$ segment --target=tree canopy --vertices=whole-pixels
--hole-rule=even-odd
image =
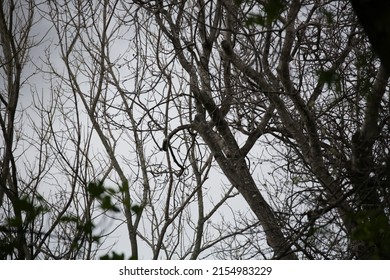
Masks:
[[[114,0],[84,1],[31,1],[2,3],[0,13],[0,73],[2,77],[0,88],[1,161],[0,186],[0,259],[118,259],[122,258],[185,259],[390,259],[389,193],[390,189],[390,122],[388,45],[387,4],[382,7],[366,6],[366,1],[273,0],[265,1],[204,0],[170,1]],[[368,17],[374,9],[379,14],[374,20]]]

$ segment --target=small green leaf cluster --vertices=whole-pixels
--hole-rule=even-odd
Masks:
[[[100,182],[90,182],[87,189],[92,199],[95,199],[100,202],[100,206],[103,210],[107,211],[120,212],[120,209],[112,202],[113,194],[114,196],[116,192],[114,189],[105,187],[103,181],[98,181]]]
[[[247,20],[247,25],[251,25],[270,26],[280,15],[286,7],[287,3],[286,0],[273,0],[271,1],[266,1],[263,6],[263,11],[260,13],[254,13],[249,16]],[[246,2],[244,1],[238,1],[241,2]]]

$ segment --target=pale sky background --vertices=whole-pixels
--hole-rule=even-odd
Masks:
[[[33,28],[31,35],[34,35],[36,42],[40,41],[39,45],[31,49],[31,60],[25,69],[24,75],[29,76],[34,73],[29,79],[26,85],[22,88],[19,107],[23,112],[23,133],[32,136],[34,124],[39,126],[41,121],[32,105],[39,100],[45,104],[51,103],[51,92],[49,75],[36,72],[35,67],[46,69],[45,61],[47,52],[50,48],[50,62],[59,69],[65,69],[58,54],[57,39],[53,29],[50,26],[51,23],[41,19]],[[112,244],[116,244],[112,250],[118,253],[125,253],[129,258],[130,248],[126,227],[124,224],[120,225],[120,221],[114,221],[104,217],[100,221],[96,229],[97,233],[102,228],[108,232],[115,229],[106,240],[107,243],[101,248],[107,248]],[[210,174],[209,178],[204,186],[207,191],[209,199],[206,203],[206,210],[211,208],[211,203],[217,203],[222,194],[221,189],[229,185],[224,177],[219,171],[214,169]],[[215,216],[213,221],[216,222],[224,220],[228,221],[233,220],[232,213],[239,211],[247,217],[254,217],[246,203],[240,196],[237,196],[229,200],[229,204],[222,207]],[[128,51],[128,44],[127,33],[121,38],[115,41],[113,58],[120,56]],[[151,156],[155,156],[155,160],[161,158],[162,162],[165,158],[163,152],[152,155],[153,151],[159,151],[153,142],[149,142],[145,152]],[[254,178],[267,177],[268,173],[272,172],[271,167],[264,164],[256,168],[257,174],[254,174]],[[151,258],[151,251],[142,241],[140,244],[139,255],[140,259],[147,259]],[[136,155],[130,151],[125,143],[122,141],[116,150],[122,152],[124,157],[135,157]],[[34,165],[35,152],[30,150],[23,154],[24,164],[30,165]],[[272,149],[259,146],[253,152],[263,156],[263,157],[273,153]],[[93,145],[95,150],[99,150],[105,153],[98,137],[96,135]],[[49,184],[46,185],[47,189],[44,191],[45,195],[51,195],[55,192]],[[67,183],[66,178],[61,178],[62,174],[57,174],[56,179],[66,185]],[[128,75],[126,67],[122,67],[120,77],[125,77]],[[82,116],[86,128],[90,123],[86,114]],[[58,121],[58,130],[66,129],[66,127],[62,127]],[[175,125],[175,123],[171,123],[171,130]],[[204,256],[210,252],[206,252],[200,256]],[[45,188],[44,184],[41,188],[41,191]],[[193,214],[196,218],[196,209]],[[45,182],[50,183],[50,178]],[[129,88],[129,92],[135,88]],[[96,161],[95,164],[103,164]],[[100,253],[105,254],[106,250]],[[165,256],[161,254],[162,259]],[[81,102],[79,107],[82,108]],[[115,180],[118,178],[111,178]]]

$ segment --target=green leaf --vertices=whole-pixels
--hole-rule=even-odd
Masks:
[[[112,256],[108,255],[110,254],[103,255],[105,256],[100,257],[100,260],[124,260],[125,258],[125,257],[124,253],[119,254],[115,252],[111,252],[112,254]]]
[[[18,200],[17,200],[14,205],[18,210],[23,211],[28,213],[34,211],[34,205],[30,202],[28,198],[22,198]]]
[[[266,24],[266,18],[263,16],[254,14],[250,14],[252,15],[249,15],[246,21],[246,25],[250,26],[252,25],[256,25],[265,26]]]
[[[107,195],[102,198],[101,203],[102,203],[101,206],[103,210],[110,210],[116,212],[120,212],[120,209],[111,202],[111,197]]]
[[[323,83],[327,85],[331,88],[334,86],[337,91],[341,91],[341,81],[340,77],[336,72],[327,70],[321,70],[323,71],[318,71],[317,74],[319,78],[319,82]]]
[[[119,187],[121,188],[119,189],[121,193],[122,192],[123,193],[128,192],[129,188],[128,182],[127,180],[121,184],[123,185]]]
[[[101,236],[93,235],[92,238],[92,242],[100,243]]]
[[[264,10],[266,14],[267,25],[268,24],[270,24],[279,17],[282,12],[286,6],[286,1],[284,0],[269,0],[264,6]]]
[[[18,246],[16,241],[14,240],[11,241],[5,238],[4,239],[0,239],[0,259],[4,260],[5,259],[6,259],[8,255],[12,255],[15,249]]]
[[[142,207],[138,205],[135,205],[131,207],[131,210],[137,215],[141,213],[142,209]]]
[[[7,223],[9,227],[13,227],[16,228],[22,225],[22,220],[18,218],[14,217],[10,218],[8,218],[7,221],[6,225]]]
[[[118,194],[117,193],[117,190],[113,188],[109,187],[107,188],[106,189],[106,190],[109,194],[114,195]]]
[[[268,26],[272,24],[281,14],[285,8],[286,8],[287,4],[286,0],[268,0],[263,6],[263,13],[259,14],[250,14],[246,21],[247,26],[248,25],[255,25]]]
[[[103,182],[97,182],[99,183],[93,182],[92,182],[88,184],[87,190],[93,199],[94,198],[98,198],[103,194],[105,190],[104,187]]]
[[[85,233],[89,235],[91,235],[93,230],[95,227],[94,223],[91,221],[86,221],[84,225],[81,225],[77,227],[78,229],[83,231]]]
[[[60,220],[62,222],[67,223],[74,222],[76,223],[80,220],[75,216],[68,215],[70,216],[65,215],[61,217]]]

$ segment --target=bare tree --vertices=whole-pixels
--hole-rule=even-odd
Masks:
[[[189,75],[190,91],[196,110],[196,116],[189,122],[207,145],[224,174],[245,199],[257,218],[266,236],[268,245],[273,249],[275,258],[386,258],[388,253],[384,245],[387,241],[388,218],[384,202],[387,198],[386,189],[388,161],[387,140],[388,98],[386,94],[389,76],[369,52],[364,35],[359,29],[348,2],[338,1],[323,2],[295,0],[285,5],[276,1],[244,1],[240,4],[233,1],[139,2],[139,4],[155,16],[156,23],[175,52],[176,59]],[[279,160],[273,160],[275,168],[284,172],[286,186],[280,194],[280,201],[267,199],[259,189],[266,182],[255,182],[248,161],[249,156],[261,139],[269,139],[263,143],[279,153]],[[270,199],[276,193],[270,192]]]
[[[1,73],[4,82],[1,91],[2,162],[0,188],[0,250],[2,259],[73,259],[120,258],[191,259],[212,258],[231,259],[368,259],[389,257],[389,132],[388,72],[372,51],[348,1],[318,1],[314,0],[268,1],[157,1],[93,0],[19,4],[12,1],[1,5]],[[34,35],[40,24],[51,27],[40,38]]]
[[[92,131],[83,129],[79,108],[74,99],[68,99],[61,94],[61,85],[50,80],[46,88],[33,80],[44,81],[38,72],[42,71],[36,63],[39,59],[33,51],[42,48],[47,39],[45,31],[38,36],[35,32],[42,22],[40,11],[41,4],[34,1],[20,2],[12,1],[2,2],[0,15],[1,33],[1,74],[3,78],[1,93],[1,113],[2,143],[4,147],[1,155],[2,159],[0,192],[1,226],[0,235],[1,259],[55,259],[94,258],[98,247],[98,240],[105,237],[93,232],[96,217],[94,202],[87,189],[88,185],[100,171],[98,167],[91,164],[89,153]]]
[[[212,165],[212,158],[207,150],[197,142],[196,131],[186,122],[193,117],[187,110],[193,101],[184,94],[188,89],[187,81],[178,79],[175,65],[171,65],[169,55],[162,45],[162,34],[147,14],[137,6],[119,1],[84,1],[62,5],[51,3],[46,16],[53,22],[58,42],[61,64],[48,57],[51,76],[73,100],[82,106],[88,117],[91,129],[95,135],[95,145],[101,146],[105,164],[101,171],[102,176],[95,179],[118,187],[110,187],[111,191],[108,196],[113,206],[120,207],[121,212],[106,218],[119,220],[127,227],[132,258],[143,258],[147,247],[147,255],[152,259],[165,258],[198,258],[202,252],[210,248],[209,244],[224,238],[208,233],[207,225],[225,201],[236,196],[231,187],[226,187],[210,210],[206,212],[204,188]],[[49,53],[54,54],[58,48],[50,48]],[[96,158],[91,153],[87,158]],[[181,93],[183,98],[176,98]],[[58,69],[64,69],[66,74]]]

